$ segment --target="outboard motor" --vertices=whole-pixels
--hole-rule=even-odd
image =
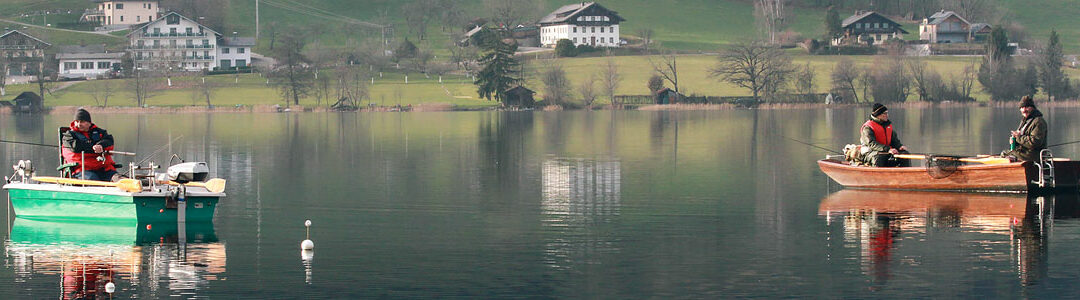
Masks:
[[[209,170],[205,162],[185,162],[187,163],[182,163],[168,167],[167,171],[168,179],[183,184],[194,181],[197,182],[201,182],[206,180],[208,176]]]

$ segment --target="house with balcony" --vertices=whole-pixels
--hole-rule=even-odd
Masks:
[[[6,65],[6,68],[0,68],[0,72],[6,72],[5,77],[10,76],[9,81],[20,82],[19,76],[31,76],[37,73],[43,66],[45,59],[45,49],[51,47],[51,44],[17,30],[9,30],[0,35],[0,64]]]
[[[134,67],[138,69],[148,69],[182,71],[190,71],[211,70],[219,66],[217,61],[219,33],[213,30],[177,13],[173,12],[162,16],[156,20],[137,28],[128,34],[130,42],[128,51],[134,62]]]
[[[539,23],[540,44],[544,47],[555,47],[559,40],[564,39],[573,41],[575,46],[586,45],[597,47],[617,47],[621,46],[620,31],[620,23],[626,21],[616,12],[608,9],[594,2],[582,2],[563,6],[541,19]]]
[[[841,25],[842,27],[841,35],[831,41],[831,45],[856,44],[880,45],[891,39],[903,39],[903,35],[909,33],[906,30],[902,29],[900,24],[884,16],[873,11],[857,11],[855,14],[843,20]]]
[[[154,21],[162,11],[160,7],[160,1],[134,0],[93,0],[98,5],[94,8],[86,10],[82,16],[83,21],[95,23],[105,27],[122,27]]]
[[[125,54],[122,52],[111,52],[107,51],[104,45],[77,45],[73,46],[62,46],[56,55],[59,65],[57,77],[62,78],[85,78],[90,79],[106,77],[111,73],[118,69]]]
[[[972,23],[952,11],[946,11],[942,10],[923,20],[919,28],[920,40],[924,40],[930,43],[969,43],[980,42],[990,32],[990,25],[983,23]]]

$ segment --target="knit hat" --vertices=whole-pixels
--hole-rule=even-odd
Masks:
[[[887,107],[879,103],[874,103],[873,108],[871,114],[871,116],[876,117],[883,113],[887,112]]]
[[[78,109],[73,120],[80,121],[92,122],[90,113],[86,110],[81,108],[79,109]]]
[[[1023,96],[1020,102],[1019,108],[1029,107],[1035,107],[1035,104],[1033,100],[1030,96]]]

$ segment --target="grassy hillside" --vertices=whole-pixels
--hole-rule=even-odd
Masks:
[[[1041,0],[1036,2],[1024,0],[1001,0],[1003,4],[1002,9],[1006,10],[1025,27],[1027,32],[1031,36],[1030,41],[1038,45],[1045,45],[1052,29],[1057,29],[1060,39],[1067,53],[1080,53],[1080,17],[1080,3],[1074,0]]]

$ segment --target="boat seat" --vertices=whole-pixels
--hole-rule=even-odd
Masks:
[[[75,162],[69,163],[63,163],[55,169],[60,172],[60,177],[65,178],[73,178],[73,172],[79,164]],[[65,160],[62,153],[63,145],[63,134],[70,130],[70,127],[64,126],[58,127],[58,153],[60,162],[64,162]],[[118,169],[123,167],[123,165],[118,163],[114,163],[113,166]]]

